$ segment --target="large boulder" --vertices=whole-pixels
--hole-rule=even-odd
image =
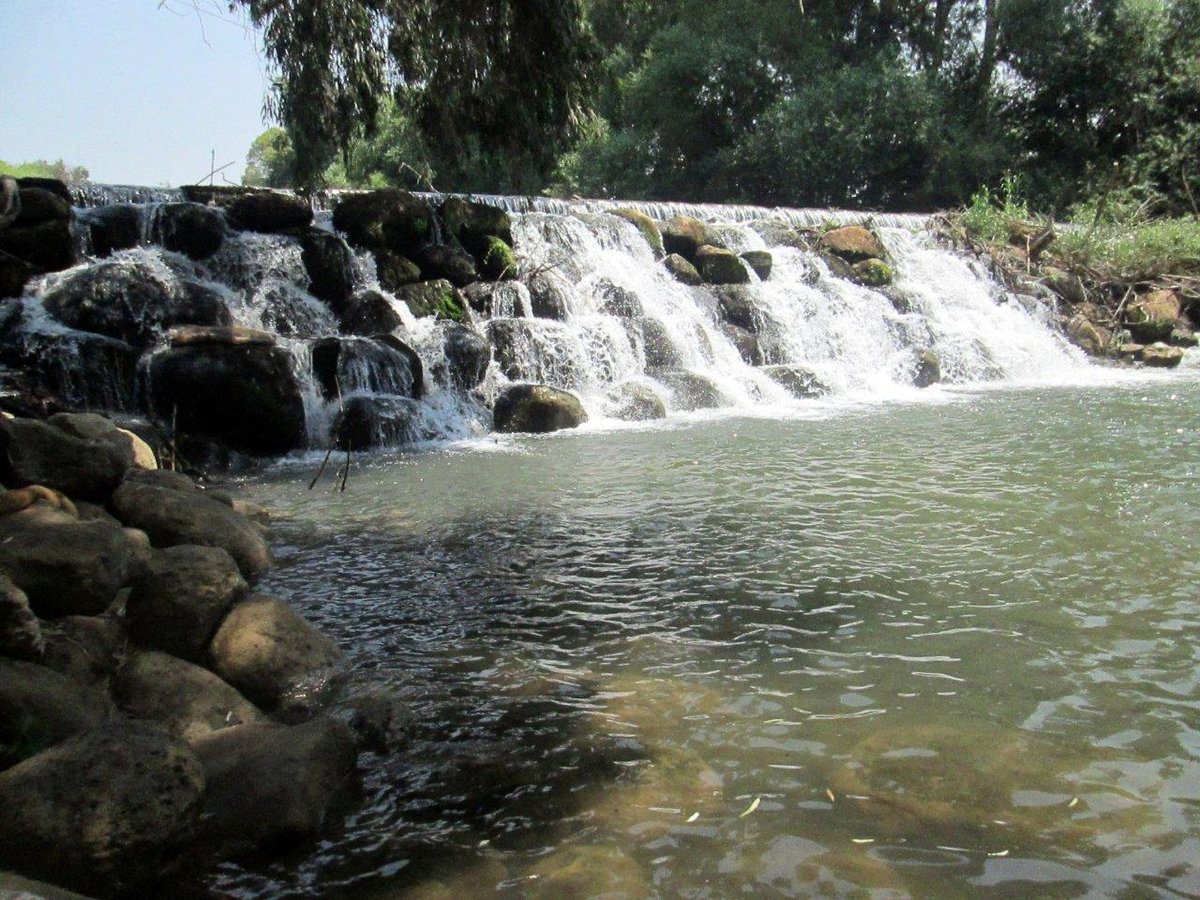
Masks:
[[[24,260],[4,251],[0,251],[0,299],[21,297],[24,293],[25,286],[34,274],[34,267]]]
[[[740,254],[740,258],[753,270],[760,280],[769,280],[773,267],[773,257],[769,250],[750,250]]]
[[[463,321],[465,314],[465,300],[449,280],[436,279],[416,283],[400,287],[394,292],[397,299],[406,304],[414,316],[421,317],[432,315],[452,321]]]
[[[179,279],[169,270],[140,259],[114,259],[103,261],[70,273],[44,295],[43,305],[52,316],[70,327],[113,337],[136,347],[144,347],[154,342],[169,327],[179,325],[227,326],[233,321],[223,296],[214,288],[199,282]]]
[[[1182,302],[1178,294],[1171,290],[1159,290],[1143,295],[1128,307],[1125,314],[1125,323],[1135,341],[1146,344],[1170,340],[1173,332],[1182,325],[1186,325]]]
[[[829,393],[831,388],[813,371],[803,366],[788,364],[764,366],[763,372],[798,399],[809,399],[821,397]]]
[[[24,227],[35,226],[54,221],[69,222],[72,215],[71,202],[55,192],[42,187],[22,186],[20,190],[20,212],[13,223],[13,227]]]
[[[192,545],[179,545],[151,553],[132,583],[132,590],[126,606],[126,621],[130,636],[137,644],[197,663],[203,661],[210,640],[229,609],[247,592],[248,587],[232,557],[223,548]]]
[[[568,392],[544,385],[528,384],[514,384],[502,390],[495,403],[494,412],[494,426],[497,431],[506,432],[544,433],[562,429],[573,428],[587,421],[588,416],[578,398]]]
[[[1145,366],[1157,368],[1175,368],[1182,362],[1184,351],[1177,347],[1172,347],[1161,344],[1153,344],[1142,349],[1140,359]]]
[[[518,282],[479,282],[469,285],[460,292],[470,309],[485,319],[501,317],[517,317],[526,315],[525,300],[528,289]],[[556,318],[552,314],[545,318]]]
[[[387,249],[376,249],[371,252],[375,262],[376,278],[381,288],[391,293],[395,293],[402,287],[421,281],[423,276],[420,266],[407,257]]]
[[[481,249],[474,253],[479,275],[484,278],[496,280],[503,279],[512,279],[516,277],[518,262],[516,255],[512,247],[498,236],[488,236],[484,241]]]
[[[261,708],[270,711],[282,706],[296,688],[315,678],[319,678],[343,662],[343,655],[335,644],[311,625],[290,606],[279,600],[263,596],[254,596],[233,608],[222,623],[212,641],[210,650],[213,670]]]
[[[721,322],[721,331],[733,344],[744,362],[751,366],[762,366],[765,360],[762,347],[756,334],[742,327],[726,322]]]
[[[448,380],[455,388],[465,391],[475,388],[483,381],[491,359],[491,347],[486,338],[476,330],[467,326],[455,323],[451,323],[446,326],[443,338],[443,352],[446,359]]]
[[[665,254],[677,254],[691,261],[700,247],[718,243],[710,236],[706,224],[694,218],[683,216],[676,216],[662,225],[661,232]]]
[[[39,622],[29,606],[27,595],[9,579],[5,572],[0,572],[0,656],[23,660],[41,660],[45,650],[45,642]]]
[[[916,387],[923,388],[931,386],[941,381],[942,376],[940,360],[936,353],[928,349],[920,349],[913,352],[913,383]]]
[[[697,270],[706,283],[719,285],[742,284],[750,282],[750,274],[747,267],[738,256],[728,250],[709,245],[703,245],[697,249],[693,260]]]
[[[666,326],[661,320],[648,316],[640,322],[643,338],[643,346],[646,368],[651,371],[659,369],[676,368],[681,366],[683,361],[682,353],[673,340]]]
[[[9,336],[0,336],[0,362],[23,375],[30,391],[75,409],[129,410],[135,407],[136,383],[139,352],[127,343],[101,335],[78,332],[17,331]]]
[[[151,406],[163,421],[173,421],[182,434],[215,440],[235,450],[258,455],[275,455],[303,446],[305,435],[305,417],[303,397],[292,356],[283,348],[253,344],[199,343],[173,347],[151,357],[149,366]]]
[[[116,711],[107,695],[101,690],[84,685],[44,666],[28,662],[0,660],[0,770],[10,767],[70,737],[93,730],[116,716]]]
[[[552,271],[534,273],[528,280],[528,286],[532,314],[536,317],[561,321],[566,320],[571,301],[571,288],[564,277]]]
[[[217,843],[259,847],[289,846],[292,841],[319,832],[352,787],[357,755],[352,735],[345,725],[322,718],[291,727],[265,723],[249,723],[221,730],[197,741],[194,749],[204,769],[207,786],[204,801],[204,831],[207,838]]]
[[[719,314],[724,321],[754,334],[760,331],[762,320],[752,289],[738,286],[727,286],[720,289],[717,294]]]
[[[847,226],[828,231],[821,236],[819,244],[821,248],[851,263],[873,258],[883,259],[886,255],[885,249],[877,236],[867,228],[860,226]]]
[[[426,279],[444,279],[460,289],[480,279],[475,259],[461,246],[454,244],[437,244],[418,249],[412,255]]]
[[[609,406],[608,413],[614,418],[624,421],[644,421],[660,419],[666,417],[666,408],[662,398],[649,386],[639,381],[624,381],[612,386],[604,395]]]
[[[51,272],[60,271],[75,265],[77,258],[70,222],[63,220],[51,220],[36,225],[24,226],[13,225],[0,230],[0,251],[21,259],[33,267],[36,272]]]
[[[133,463],[133,450],[116,446],[107,440],[80,438],[48,423],[30,419],[5,419],[0,422],[0,476],[6,484],[13,486],[40,484],[76,498],[105,501]]]
[[[664,258],[665,251],[662,233],[654,220],[644,213],[630,208],[619,208],[611,211],[612,214],[629,222],[635,226],[646,241],[656,259]]]
[[[1111,335],[1108,330],[1096,325],[1085,312],[1081,311],[1072,316],[1065,324],[1065,329],[1068,337],[1090,355],[1099,356],[1104,355],[1110,343]]]
[[[472,201],[457,197],[448,197],[438,209],[447,235],[460,241],[474,253],[471,243],[485,241],[489,237],[494,236],[512,245],[511,219],[508,213],[499,207]]]
[[[302,261],[309,278],[309,290],[313,295],[326,302],[336,312],[340,312],[351,295],[354,287],[354,258],[351,249],[341,237],[322,229],[310,228],[301,235]]]
[[[361,450],[376,447],[395,446],[411,442],[419,437],[417,423],[419,408],[416,402],[405,397],[389,396],[360,396],[349,397],[339,410],[331,429],[334,444],[338,449]]]
[[[184,254],[195,260],[205,259],[216,253],[224,242],[226,227],[223,217],[218,210],[197,203],[166,203],[156,208],[152,214],[150,226],[150,239],[169,250]]]
[[[713,381],[705,376],[687,369],[672,369],[657,372],[655,377],[666,385],[671,391],[671,398],[673,409],[681,411],[691,411],[729,406],[730,402]]]
[[[252,584],[271,567],[272,559],[269,547],[257,528],[228,505],[199,491],[164,486],[145,477],[172,474],[161,472],[147,472],[140,478],[127,478],[112,496],[111,509],[125,525],[145,531],[156,549],[186,544],[222,548],[233,558],[244,578]]]
[[[684,284],[694,286],[702,284],[704,280],[700,273],[690,261],[678,253],[670,253],[663,260],[663,265],[674,278]]]
[[[424,370],[419,354],[401,339],[393,335],[382,335],[376,338],[349,337],[325,338],[314,343],[311,348],[312,369],[318,386],[325,400],[329,402],[361,392],[418,399],[424,394]]]
[[[99,616],[69,616],[46,621],[42,626],[46,647],[42,662],[46,666],[82,684],[105,685],[127,655],[129,643],[127,634],[120,619],[111,613]]]
[[[39,616],[96,615],[106,610],[129,580],[137,557],[136,547],[123,529],[106,521],[80,521],[67,513],[40,502],[22,511],[0,517],[0,567],[27,596],[30,606]]]
[[[96,440],[108,444],[118,453],[121,459],[130,459],[133,466],[149,469],[157,469],[157,460],[151,447],[139,436],[128,430],[117,427],[109,418],[93,413],[64,413],[53,414],[48,420],[50,424],[71,435],[86,440]]]
[[[136,247],[141,240],[143,215],[142,208],[132,204],[113,204],[85,211],[82,217],[82,221],[86,227],[90,240],[92,256],[106,257],[118,251]]]
[[[357,194],[349,194],[342,197],[333,209],[333,224],[336,229],[345,233],[353,243],[372,249],[388,249],[407,256],[433,239],[436,228],[433,208],[424,200],[400,189],[385,189]]]
[[[112,694],[120,710],[132,719],[153,722],[174,737],[193,743],[214,733],[240,724],[264,722],[268,718],[234,688],[206,669],[164,653],[149,651],[132,653],[117,672],[112,683]]]
[[[269,190],[248,190],[243,188],[237,196],[231,199],[225,207],[229,224],[236,229],[268,233],[291,232],[306,228],[312,222],[313,214],[309,201],[292,193]]]
[[[382,334],[389,334],[403,327],[403,320],[390,301],[378,291],[368,289],[353,295],[344,305],[339,315],[339,328],[344,334],[364,336]]]
[[[102,895],[129,892],[157,878],[178,859],[197,834],[205,782],[202,769],[186,745],[153,728],[131,723],[113,723],[93,732],[67,740],[0,774],[0,864],[31,876],[45,878],[74,889]]]

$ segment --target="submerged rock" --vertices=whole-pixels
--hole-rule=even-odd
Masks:
[[[679,411],[691,411],[729,406],[730,402],[712,380],[705,376],[687,369],[672,369],[657,372],[655,377],[670,388],[672,407]]]
[[[116,712],[107,695],[102,691],[80,683],[44,666],[26,662],[0,660],[0,770],[10,767],[71,737],[97,728],[114,717]]]
[[[404,397],[388,396],[355,396],[347,399],[338,413],[331,429],[334,447],[345,450],[363,450],[377,447],[396,446],[414,441],[420,436],[417,427],[419,408],[415,401]]]
[[[132,204],[112,204],[87,211],[83,220],[86,226],[90,240],[92,253],[98,257],[107,257],[118,251],[136,247],[140,242],[142,230],[142,209]]]
[[[605,394],[605,398],[610,407],[609,414],[615,418],[625,421],[646,421],[665,418],[666,408],[662,398],[648,385],[635,381],[626,381],[612,386]]]
[[[717,293],[719,312],[724,321],[754,334],[758,333],[761,327],[761,317],[754,294],[750,288],[738,286],[727,286],[719,289]]]
[[[344,334],[365,336],[391,333],[403,327],[403,320],[390,301],[376,290],[365,290],[356,294],[347,301],[339,316],[339,328]]]
[[[740,254],[740,258],[753,270],[760,280],[769,280],[773,267],[773,257],[769,250],[751,250]]]
[[[924,388],[940,382],[942,377],[940,360],[936,353],[928,349],[921,349],[914,352],[913,362],[915,369],[913,377],[913,383],[916,387]]]
[[[753,333],[744,328],[723,321],[721,325],[721,332],[732,342],[745,363],[751,366],[761,366],[764,362],[764,357],[758,337]]]
[[[565,320],[571,305],[570,301],[571,287],[562,276],[552,271],[538,273],[530,277],[528,285],[532,315],[536,317],[561,321]],[[514,311],[508,315],[516,315]]]
[[[424,393],[424,374],[422,361],[414,349],[394,335],[382,335],[376,338],[326,338],[313,343],[311,350],[313,372],[324,399],[330,402],[362,392],[419,399]]]
[[[578,398],[568,392],[544,385],[526,384],[514,384],[504,389],[496,400],[494,411],[494,426],[497,431],[508,432],[544,433],[575,427],[587,421],[588,417]]]
[[[460,390],[466,391],[474,389],[483,381],[491,360],[491,347],[486,338],[476,330],[467,326],[450,322],[446,327],[443,337],[443,351],[447,364],[447,374],[452,385]]]
[[[395,293],[397,299],[405,303],[414,316],[421,317],[432,315],[452,321],[462,321],[465,314],[465,300],[450,281],[441,279],[411,284],[397,289]]]
[[[670,253],[663,260],[663,265],[677,281],[692,286],[703,284],[704,279],[694,265],[683,256],[677,253]]]
[[[828,394],[830,389],[813,370],[797,365],[783,364],[763,367],[763,372],[799,399],[817,398]]]

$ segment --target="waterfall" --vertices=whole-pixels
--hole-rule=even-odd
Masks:
[[[294,360],[310,446],[328,446],[339,414],[350,402],[373,407],[372,443],[468,437],[490,429],[490,404],[510,382],[537,382],[578,395],[593,422],[648,419],[711,410],[787,412],[815,402],[912,396],[933,364],[946,384],[1065,379],[1089,365],[1059,331],[1052,301],[1009,292],[974,261],[941,247],[929,231],[930,216],[670,203],[473,196],[510,212],[517,280],[482,287],[487,301],[467,307],[468,329],[490,343],[492,359],[478,387],[456,383],[449,345],[461,337],[448,322],[416,316],[401,299],[381,286],[372,254],[357,249],[352,259],[353,290],[376,292],[394,314],[396,343],[340,334],[338,313],[312,293],[299,236],[232,231],[215,254],[195,261],[156,245],[157,209],[183,201],[179,191],[86,185],[75,189],[77,246],[84,257],[93,252],[89,227],[117,205],[137,205],[137,245],[81,267],[30,281],[18,324],[10,312],[1,323],[11,346],[0,362],[12,369],[45,368],[44,386],[87,408],[132,409],[147,357],[161,351],[167,319],[147,306],[138,343],[124,334],[78,332],[45,313],[40,301],[87,266],[110,266],[135,280],[152,276],[164,297],[204,297],[226,310],[217,320],[271,332]],[[725,286],[684,284],[668,271],[637,227],[611,211],[634,208],[660,223],[680,214],[703,220],[714,239],[736,254],[769,253],[770,273],[763,278],[746,266],[747,284]],[[884,243],[895,279],[885,287],[866,287],[794,235],[854,223],[868,225]],[[331,217],[318,206],[314,228],[332,231]],[[110,379],[96,377],[97,360],[120,371]],[[435,207],[447,195],[425,194]]]

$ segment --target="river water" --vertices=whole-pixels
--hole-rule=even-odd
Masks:
[[[244,489],[275,512],[279,564],[261,589],[291,601],[346,647],[354,663],[343,693],[394,711],[385,741],[361,758],[363,790],[345,825],[275,863],[229,862],[207,876],[209,896],[453,897],[1012,896],[1200,896],[1200,614],[1197,483],[1200,460],[1200,379],[1192,372],[1083,376],[1076,385],[939,388],[884,403],[807,403],[785,415],[695,414],[637,428],[593,427],[542,437],[496,437],[356,459],[343,494],[328,474],[309,492],[315,461],[283,463]]]

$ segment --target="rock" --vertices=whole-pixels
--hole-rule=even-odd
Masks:
[[[1078,305],[1088,302],[1086,289],[1081,279],[1077,275],[1052,267],[1044,267],[1043,284],[1061,299],[1072,305]]]
[[[403,320],[393,307],[390,301],[379,292],[369,289],[357,293],[347,301],[339,316],[339,329],[346,334],[366,336],[380,334],[389,334],[403,327]]]
[[[34,274],[34,267],[30,264],[9,253],[0,251],[0,299],[21,297],[24,293],[25,286]]]
[[[751,250],[740,254],[740,258],[753,270],[760,280],[769,280],[773,267],[773,256],[768,250]]]
[[[49,222],[70,222],[72,210],[70,201],[53,192],[40,187],[21,187],[19,192],[20,202],[20,212],[13,223],[13,227],[27,227],[40,225]]]
[[[700,247],[706,245],[715,245],[715,241],[711,238],[704,223],[694,218],[683,216],[678,216],[671,219],[662,226],[661,233],[665,254],[677,254],[688,260],[692,259]]]
[[[102,521],[79,521],[60,511],[48,509],[40,503],[22,512],[0,518],[0,566],[26,595],[33,611],[42,617],[73,615],[96,615],[106,610],[129,579],[137,550],[122,529]]]
[[[654,220],[647,215],[634,209],[624,208],[611,210],[611,214],[630,222],[638,229],[650,247],[655,259],[662,259],[665,255],[664,240],[661,232]]]
[[[461,297],[465,300],[468,307],[484,318],[515,317],[525,316],[528,304],[527,289],[518,282],[507,281],[505,282],[479,282],[469,285],[461,291]]]
[[[617,897],[654,897],[657,892],[635,860],[618,848],[593,845],[576,845],[563,848],[539,860],[534,867],[526,895],[531,900],[561,900],[565,898]]]
[[[319,832],[353,784],[357,753],[352,736],[346,725],[322,719],[291,727],[264,723],[249,723],[221,730],[197,741],[194,749],[203,767],[207,785],[204,803],[204,826],[206,837],[217,842],[260,847],[287,846],[296,839]]]
[[[1173,368],[1178,366],[1183,359],[1184,351],[1176,347],[1171,347],[1161,344],[1154,344],[1143,348],[1140,358],[1145,366],[1159,368]]]
[[[1109,336],[1106,330],[1102,330],[1093,324],[1082,311],[1070,318],[1065,327],[1069,337],[1090,355],[1099,356],[1105,354],[1109,341]]]
[[[265,722],[267,717],[234,688],[206,669],[164,653],[152,651],[138,651],[131,655],[117,672],[112,685],[112,693],[118,707],[131,719],[153,722],[173,737],[193,743],[214,733],[241,724]]]
[[[381,249],[372,252],[376,265],[376,277],[381,287],[385,290],[394,294],[405,286],[421,281],[423,277],[421,269],[417,264],[408,258],[392,251]]]
[[[928,387],[941,381],[941,374],[940,361],[936,353],[928,349],[922,349],[914,352],[914,362],[915,370],[912,384],[919,388]]]
[[[39,622],[30,608],[26,594],[10,580],[4,572],[0,571],[0,656],[29,661],[41,660],[45,650],[45,642]]]
[[[345,241],[337,235],[321,229],[310,228],[301,235],[302,260],[309,279],[308,289],[315,296],[329,304],[335,312],[340,312],[353,291],[354,283],[354,259],[352,251]]]
[[[76,735],[94,730],[113,718],[117,712],[103,691],[86,686],[44,666],[33,663],[0,659],[0,770],[6,769]],[[8,817],[8,809],[0,820]]]
[[[397,189],[386,189],[357,194],[349,194],[342,197],[333,210],[333,225],[339,231],[345,232],[353,243],[372,249],[388,249],[408,256],[431,240],[435,232],[434,212],[427,202],[405,191]]]
[[[212,641],[210,650],[213,670],[257,705],[268,711],[277,709],[301,683],[320,677],[343,661],[343,655],[334,643],[302,618],[293,608],[279,600],[262,596],[254,596],[232,609],[220,626]]]
[[[377,447],[396,446],[416,440],[420,437],[416,422],[419,417],[419,408],[416,402],[408,398],[392,396],[355,396],[347,399],[335,418],[331,431],[335,448],[346,450],[361,450]]]
[[[674,278],[684,284],[695,286],[702,284],[704,280],[695,266],[680,254],[673,253],[667,255],[663,260],[663,265]]]
[[[1170,320],[1174,322],[1180,322],[1183,318],[1183,305],[1180,297],[1174,290],[1160,290],[1151,292],[1140,297],[1130,307],[1131,319],[1145,320]]]
[[[6,228],[14,222],[20,214],[21,206],[20,188],[16,179],[9,175],[0,175],[0,229]]]
[[[762,237],[767,246],[775,247],[782,246],[807,251],[811,250],[811,241],[812,233],[795,227],[780,219],[771,218],[752,221],[748,223],[749,227]]]
[[[446,327],[443,337],[443,350],[447,363],[447,373],[451,384],[459,390],[468,391],[476,387],[483,381],[491,360],[491,347],[486,338],[474,329],[460,324],[450,323]]]
[[[81,684],[93,685],[106,684],[126,655],[128,648],[128,638],[119,619],[112,615],[97,616],[69,616],[48,621],[43,624],[46,647],[43,664]]]
[[[27,176],[16,179],[19,187],[23,189],[30,188],[37,188],[52,193],[70,206],[73,202],[72,195],[69,186],[60,178],[49,177]]]
[[[1127,321],[1126,326],[1132,337],[1135,341],[1145,344],[1169,341],[1176,327],[1175,323],[1171,320],[1165,319],[1147,319],[1139,322]]]
[[[111,508],[124,524],[145,531],[155,548],[163,548],[186,544],[223,548],[233,558],[245,579],[252,584],[271,567],[272,559],[268,545],[252,524],[228,506],[198,491],[184,491],[128,478],[113,494]],[[161,475],[170,473],[155,472],[143,475]]]
[[[544,320],[521,318],[495,318],[487,322],[486,333],[492,346],[495,363],[501,373],[512,382],[542,383],[552,381],[556,384],[569,385],[581,384],[586,375],[583,361],[576,356],[578,346],[574,335],[561,324]]]
[[[126,605],[126,624],[133,641],[143,647],[161,651],[191,662],[201,662],[211,638],[230,608],[249,590],[231,556],[219,547],[179,545],[153,552],[132,583],[132,591]]]
[[[32,876],[46,878],[80,891],[108,894],[129,891],[160,876],[192,842],[197,831],[205,783],[200,765],[185,745],[148,726],[116,722],[92,733],[72,738],[0,774],[0,806],[6,813],[0,820],[0,863]]]
[[[77,258],[69,221],[53,220],[34,226],[10,226],[0,231],[0,251],[25,261],[37,272],[54,272],[63,270],[75,265]]]
[[[694,259],[694,264],[704,281],[711,284],[741,284],[749,282],[750,276],[746,267],[738,257],[730,251],[705,244],[697,250]]]
[[[506,278],[510,279],[516,277],[517,260],[511,246],[499,237],[489,236],[484,239],[483,249],[476,254],[479,274],[485,278],[497,280]]]
[[[761,366],[764,361],[763,353],[757,336],[753,333],[736,325],[725,322],[720,324],[722,333],[732,342],[745,363],[752,366]]]
[[[132,204],[114,204],[87,210],[80,216],[87,229],[90,240],[92,254],[98,257],[106,257],[118,251],[135,247],[140,243],[142,228],[142,209]]]
[[[494,426],[497,431],[508,432],[545,433],[568,428],[573,428],[587,421],[588,417],[577,397],[567,392],[544,385],[526,384],[514,384],[504,389],[497,398],[494,409]]]
[[[1166,342],[1172,346],[1184,348],[1188,348],[1200,346],[1200,336],[1188,328],[1176,326],[1172,331]]]
[[[166,328],[179,325],[228,326],[233,320],[222,296],[215,290],[199,283],[179,280],[170,271],[140,259],[114,259],[100,262],[70,273],[44,295],[43,305],[52,316],[70,327],[113,337],[136,347],[146,347],[155,342]]]
[[[820,237],[820,247],[851,263],[873,258],[882,259],[886,258],[886,251],[877,236],[867,228],[860,226],[848,226],[828,231]]]
[[[810,369],[798,365],[782,364],[763,367],[763,372],[799,399],[805,399],[816,398],[827,395],[830,391],[829,386],[821,380],[819,376]]]
[[[0,420],[0,476],[9,486],[40,484],[71,496],[85,499],[106,500],[133,462],[132,449],[121,449],[104,440],[78,438],[50,424],[30,419]]]
[[[717,291],[718,309],[722,319],[726,322],[753,334],[758,334],[761,326],[761,318],[752,289],[738,286],[727,286]]]
[[[424,373],[420,356],[401,339],[392,335],[384,335],[377,338],[346,337],[321,339],[312,345],[311,352],[313,374],[325,400],[329,402],[365,391],[374,394],[383,394],[418,399],[424,394]]]
[[[470,250],[472,241],[483,241],[492,236],[496,236],[507,244],[512,245],[511,219],[508,213],[498,207],[450,196],[440,205],[439,212],[445,227],[445,233],[452,238],[460,240]]]
[[[271,332],[239,326],[219,327],[196,326],[180,326],[170,330],[168,334],[168,342],[171,347],[187,347],[204,345],[221,346],[275,346],[277,342],[275,337]]]
[[[626,381],[614,385],[606,391],[605,398],[609,406],[609,414],[614,418],[624,421],[646,421],[666,418],[666,408],[662,398],[648,385],[635,381]]]
[[[48,883],[25,878],[8,872],[0,872],[0,898],[7,900],[90,900],[85,896]]]
[[[68,519],[80,518],[78,506],[63,494],[40,485],[31,485],[25,487],[11,490],[0,493],[0,515],[8,515],[20,512],[40,502],[66,514]],[[83,501],[79,501],[82,505],[88,505]]]
[[[80,409],[129,410],[135,406],[135,386],[139,353],[127,343],[100,335],[81,332],[55,333],[31,333],[25,332],[11,340],[0,340],[0,362],[23,374],[28,381],[29,390],[60,405]]]
[[[592,293],[599,311],[605,314],[631,319],[642,319],[646,313],[640,297],[632,290],[616,283],[607,278],[599,278],[592,287]]]
[[[289,232],[307,228],[313,220],[312,206],[307,200],[292,193],[268,190],[243,190],[225,206],[228,222],[236,229],[268,233]]]
[[[891,267],[879,259],[868,259],[854,264],[853,269],[856,278],[861,284],[871,287],[882,287],[892,283],[894,276]]]
[[[205,259],[216,253],[223,244],[226,230],[224,219],[217,210],[195,203],[166,203],[154,210],[150,227],[151,240],[169,250],[182,253],[195,260]]]
[[[672,408],[682,411],[694,411],[700,409],[718,408],[731,404],[714,382],[704,376],[686,369],[671,369],[656,373],[656,378],[666,384],[671,391]]]
[[[449,280],[432,280],[418,283],[399,288],[395,293],[396,298],[406,304],[414,316],[421,317],[435,314],[439,318],[459,322],[463,320],[465,313],[465,302],[463,297]]]
[[[456,287],[461,288],[479,279],[479,274],[473,257],[462,247],[450,244],[442,244],[420,248],[412,254],[426,279],[444,279]]]
[[[97,440],[109,445],[124,459],[130,459],[131,465],[149,469],[158,469],[157,460],[153,451],[143,439],[130,431],[119,428],[105,417],[92,413],[57,413],[49,418],[48,422],[55,427],[76,437],[86,440]]]
[[[570,308],[570,286],[562,276],[552,271],[536,273],[528,281],[532,314],[536,317],[560,321],[564,321]]]
[[[682,355],[672,340],[665,324],[659,319],[648,317],[640,322],[643,336],[643,346],[647,370],[652,370],[667,368],[679,368],[682,364]]]
[[[149,366],[151,406],[162,421],[173,421],[182,434],[215,440],[233,449],[256,455],[275,455],[303,446],[306,436],[304,403],[291,354],[282,348],[248,344],[193,343],[168,349],[151,357]]]

